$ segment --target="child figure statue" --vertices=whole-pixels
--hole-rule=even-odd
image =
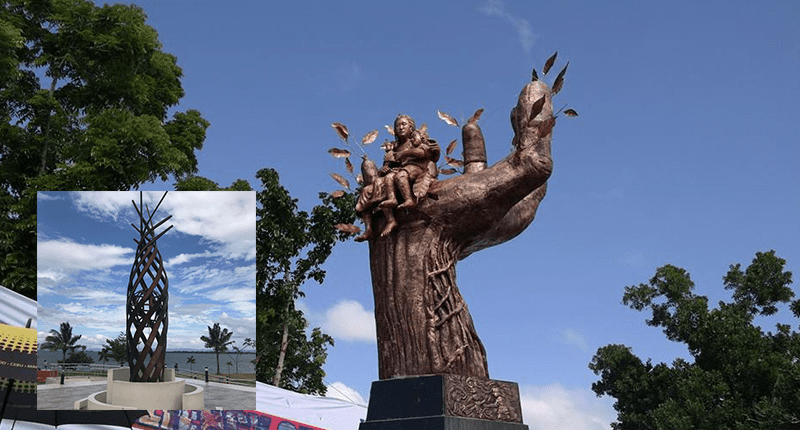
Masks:
[[[386,198],[387,192],[387,185],[391,185],[393,179],[389,176],[380,176],[376,166],[370,159],[365,159],[361,166],[364,185],[355,207],[356,212],[362,219],[365,225],[365,232],[354,239],[359,242],[367,240],[374,236],[372,228],[372,215],[377,209],[381,201]],[[389,234],[397,225],[392,208],[381,208],[382,211],[387,221],[387,225],[381,235],[384,236]]]

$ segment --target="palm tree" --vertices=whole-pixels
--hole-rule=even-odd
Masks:
[[[68,322],[62,322],[60,325],[60,330],[51,329],[50,334],[45,338],[45,342],[39,346],[43,349],[47,349],[53,351],[62,350],[62,362],[66,360],[66,355],[67,351],[73,352],[77,349],[86,350],[85,346],[75,344],[81,337],[83,335],[72,336],[72,328]]]
[[[195,360],[194,356],[191,356],[187,358],[187,364],[190,364],[190,372],[192,372],[193,368],[193,364],[197,363],[196,362],[196,358]]]
[[[108,360],[110,355],[111,355],[111,352],[108,346],[104,346],[102,350],[99,353],[99,359],[103,362],[104,366]]]
[[[229,360],[226,364],[228,367],[228,375],[230,378],[230,367],[234,364],[230,361]]]
[[[227,328],[223,329],[220,328],[219,323],[214,323],[213,328],[208,326],[209,336],[201,336],[200,339],[205,342],[205,347],[208,348],[213,349],[216,354],[217,368],[217,374],[220,374],[219,363],[219,353],[228,351],[227,345],[234,343],[234,341],[230,341],[233,332],[229,332]]]

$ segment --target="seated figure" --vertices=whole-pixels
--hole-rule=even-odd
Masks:
[[[436,166],[440,153],[438,145],[434,140],[430,139],[424,131],[416,129],[413,119],[406,115],[399,115],[395,121],[394,129],[397,140],[393,142],[384,159],[384,165],[379,174],[386,176],[393,185],[388,188],[388,198],[379,205],[383,208],[397,207],[399,209],[413,209],[421,198],[425,196],[430,185],[439,173]],[[396,191],[400,192],[403,202],[398,205]]]
[[[387,150],[382,168],[378,171],[371,161],[367,160],[361,165],[365,186],[359,198],[356,208],[357,213],[361,216],[366,226],[364,234],[356,238],[357,241],[363,241],[373,237],[371,213],[380,208],[388,221],[381,233],[382,237],[389,235],[398,226],[393,209],[412,209],[416,207],[419,200],[426,195],[431,183],[435,180],[438,174],[436,163],[440,155],[440,150],[436,141],[430,139],[424,131],[416,129],[413,119],[406,115],[399,115],[394,122],[394,132],[397,139],[391,143]],[[398,205],[397,190],[403,199]]]

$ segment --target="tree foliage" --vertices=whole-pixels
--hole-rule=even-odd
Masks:
[[[62,351],[62,361],[65,361],[67,352],[74,352],[78,349],[84,350],[87,347],[80,345],[76,345],[77,342],[83,335],[73,335],[71,325],[67,322],[62,322],[60,325],[59,330],[53,329],[50,330],[50,334],[46,337],[44,342],[40,345],[40,349],[47,349],[53,351]]]
[[[693,293],[694,285],[685,269],[669,265],[658,268],[650,283],[626,287],[622,303],[639,311],[650,309],[649,326],[662,327],[667,339],[686,344],[695,362],[677,359],[670,365],[640,360],[626,345],[608,345],[599,349],[589,366],[601,379],[591,386],[596,395],[608,395],[616,398],[617,421],[611,425],[615,429],[800,429],[800,334],[787,324],[777,323],[775,332],[763,332],[755,318],[776,314],[780,306],[788,304],[795,318],[800,318],[800,300],[792,301],[792,273],[784,270],[785,261],[770,251],[758,254],[744,272],[739,264],[732,265],[723,279],[725,288],[733,291],[731,303],[720,301],[717,308],[709,309],[708,298]]]
[[[36,190],[129,190],[145,182],[189,175],[197,171],[195,151],[201,149],[209,123],[195,109],[167,115],[184,94],[180,81],[182,73],[173,55],[163,52],[156,31],[145,23],[146,15],[139,6],[122,4],[98,6],[87,0],[10,0],[0,3],[0,232],[0,284],[35,298],[36,212]]]
[[[94,363],[94,359],[87,354],[82,348],[80,351],[73,351],[67,356],[65,360],[59,360],[59,363],[86,364],[90,364]]]
[[[106,339],[106,343],[101,351],[101,357],[106,357],[117,362],[119,365],[123,365],[128,361],[127,356],[127,338],[124,332],[122,332],[114,339]]]
[[[176,191],[254,191],[247,180],[238,179],[232,183],[229,187],[220,187],[219,184],[211,180],[201,176],[191,176],[186,178],[180,179],[174,184]]]
[[[309,279],[322,283],[325,276],[322,266],[338,240],[346,240],[350,235],[335,230],[334,225],[354,222],[355,193],[351,193],[335,198],[324,193],[320,194],[321,204],[314,207],[310,213],[298,210],[297,202],[280,183],[278,173],[271,169],[263,169],[256,173],[262,184],[262,190],[257,193],[257,312],[258,354],[257,377],[261,382],[274,383],[283,388],[305,393],[325,394],[323,366],[327,357],[326,347],[333,344],[333,339],[316,327],[307,335],[308,324],[301,310],[295,308],[295,301],[304,295],[301,286]]]

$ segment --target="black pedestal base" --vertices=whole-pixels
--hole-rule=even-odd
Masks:
[[[359,430],[528,430],[527,425],[522,424],[519,390],[516,383],[453,375],[432,375],[394,379],[373,382],[370,395],[367,420],[359,425]]]

